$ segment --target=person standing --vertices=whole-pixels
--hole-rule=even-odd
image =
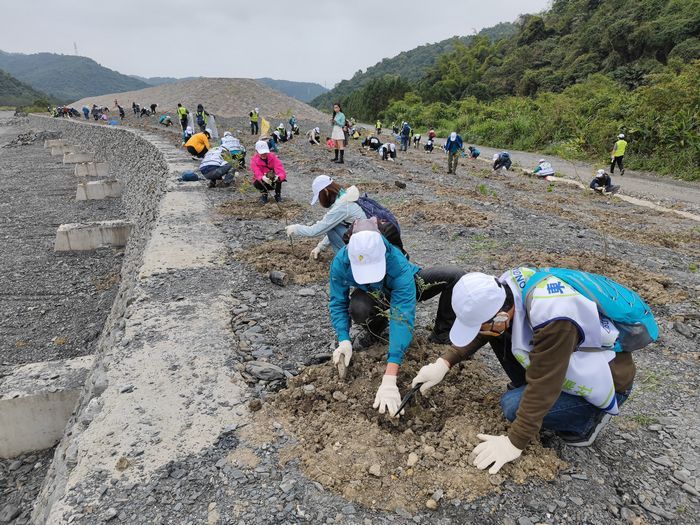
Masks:
[[[269,191],[274,189],[274,198],[276,202],[281,202],[281,190],[282,184],[286,179],[286,172],[279,158],[273,153],[271,153],[267,141],[261,140],[255,143],[256,154],[251,159],[250,167],[253,173],[253,185],[262,194],[260,199],[263,204],[268,203]]]
[[[346,119],[341,107],[340,103],[335,103],[333,107],[332,129],[331,138],[335,144],[334,153],[335,151],[335,156],[332,162],[340,163],[340,164],[344,163],[344,153],[345,135],[344,128],[346,123]]]
[[[377,136],[381,135],[382,125],[381,121],[379,120],[377,120],[375,128],[376,130],[376,134]]]
[[[202,104],[198,104],[197,111],[195,115],[195,119],[196,123],[199,127],[202,132],[207,128],[207,123],[209,114],[204,108]]]
[[[611,156],[611,163],[610,170],[611,174],[614,173],[614,168],[617,163],[620,170],[620,175],[624,177],[625,169],[623,163],[623,158],[625,154],[628,143],[624,140],[626,136],[622,133],[618,135],[618,140],[614,145]]]
[[[407,122],[403,122],[400,134],[401,143],[400,150],[403,151],[407,151],[410,139],[411,132],[411,128]]]
[[[154,103],[150,105],[151,113],[153,115],[157,114],[156,113],[156,109],[158,105],[159,104]]]
[[[249,113],[250,123],[251,135],[257,135],[259,132],[259,108],[255,107],[254,110]]]
[[[459,156],[463,146],[463,142],[461,137],[458,133],[453,131],[448,138],[444,148],[448,155],[448,174],[456,174]]]
[[[122,120],[123,121],[125,117],[125,112],[124,108],[120,105],[117,105],[118,110],[120,118],[120,120]]]
[[[177,112],[178,116],[183,132],[187,129],[188,125],[188,119],[189,111],[181,103],[177,103]]]

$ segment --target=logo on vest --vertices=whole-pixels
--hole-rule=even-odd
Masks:
[[[565,292],[563,283],[561,281],[557,281],[557,282],[547,284],[546,287],[547,292],[551,295],[554,294],[564,294]]]

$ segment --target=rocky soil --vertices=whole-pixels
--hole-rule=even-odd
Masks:
[[[145,483],[90,481],[100,488],[101,497],[77,523],[323,523],[382,524],[386,523],[597,524],[699,523],[700,509],[698,382],[700,338],[698,252],[700,230],[696,222],[624,203],[564,185],[547,183],[511,173],[494,175],[481,162],[463,162],[456,176],[445,174],[446,157],[413,149],[389,164],[351,144],[343,166],[330,163],[327,150],[296,139],[280,148],[289,181],[283,185],[282,215],[273,202],[256,212],[257,195],[246,186],[250,174],[244,171],[232,187],[206,190],[213,216],[226,236],[231,258],[224,286],[232,285],[230,372],[248,382],[250,399],[245,403],[255,414],[251,423],[226,430],[215,445],[196,457],[178,458]],[[283,234],[286,221],[310,222],[322,216],[321,209],[308,207],[311,180],[320,173],[331,175],[343,185],[356,184],[401,215],[405,248],[420,266],[447,264],[498,274],[515,264],[560,264],[602,272],[640,291],[656,312],[662,331],[660,341],[635,354],[638,372],[632,396],[591,448],[570,448],[548,433],[525,451],[522,458],[493,477],[468,465],[476,431],[502,432],[507,426],[496,403],[508,380],[490,351],[483,351],[451,373],[448,380],[428,398],[418,397],[402,421],[391,423],[373,412],[370,404],[379,379],[383,350],[381,344],[355,356],[348,382],[336,381],[328,361],[335,343],[327,312],[327,259],[311,262],[305,255],[315,243],[295,240],[293,248]],[[416,368],[440,355],[440,348],[424,344],[437,304],[434,300],[418,305],[416,337],[398,385],[404,394]],[[223,126],[245,130],[245,119],[222,121]],[[252,137],[240,137],[252,148]]]

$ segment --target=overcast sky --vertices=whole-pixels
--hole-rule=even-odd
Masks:
[[[467,35],[503,21],[513,21],[519,14],[540,12],[550,4],[550,0],[401,0],[393,1],[359,0],[221,0],[204,3],[190,0],[25,0],[1,2],[0,12],[6,22],[0,32],[0,49],[11,52],[33,53],[44,51],[73,55],[73,42],[77,44],[79,54],[90,57],[105,66],[123,73],[145,76],[210,76],[256,78],[262,77],[317,82],[328,87],[385,58],[426,43],[433,43],[455,35]]]

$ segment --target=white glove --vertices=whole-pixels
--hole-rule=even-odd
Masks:
[[[319,257],[321,252],[322,251],[320,247],[317,246],[311,251],[310,256],[313,260],[318,260]]]
[[[433,363],[422,367],[418,373],[414,378],[412,382],[412,387],[415,387],[419,383],[424,383],[420,388],[421,394],[425,394],[431,388],[441,382],[450,368],[448,362],[441,358],[439,358]]]
[[[332,359],[334,364],[338,369],[341,380],[344,379],[347,367],[348,367],[352,356],[352,343],[348,339],[340,342],[338,347],[334,350]]]
[[[285,232],[288,237],[291,237],[298,234],[298,230],[300,225],[294,224],[293,225],[289,225],[285,227]]]
[[[401,414],[396,413],[401,403],[401,396],[396,385],[397,376],[389,375],[384,375],[380,386],[375,397],[373,408],[378,409],[380,414],[384,414],[388,410],[390,417],[397,417]],[[403,409],[401,413],[402,415],[404,413]]]
[[[500,470],[503,465],[520,457],[522,450],[515,447],[506,435],[497,436],[481,434],[476,435],[482,442],[474,448],[471,455],[475,457],[473,463],[478,469],[483,470],[493,463],[493,465],[489,470],[489,474],[495,474]]]
[[[265,184],[270,185],[272,185],[272,180],[266,175],[265,174],[262,178],[262,180]]]

